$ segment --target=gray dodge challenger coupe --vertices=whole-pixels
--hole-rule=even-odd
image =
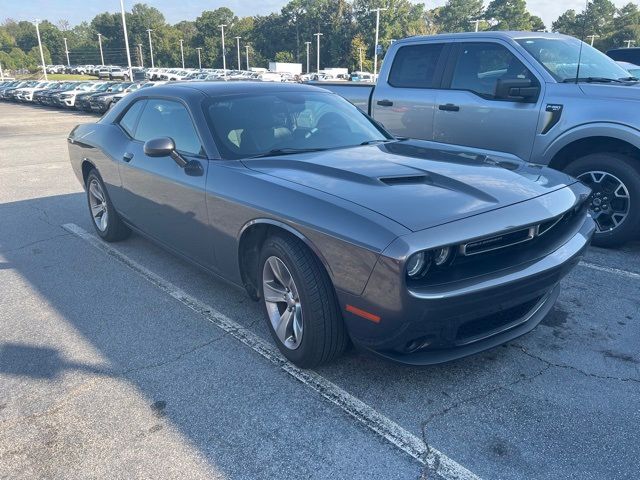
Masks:
[[[339,356],[350,343],[399,362],[424,365],[452,360],[499,345],[532,330],[551,310],[559,294],[559,282],[581,258],[595,229],[587,210],[590,189],[567,175],[502,154],[393,137],[349,102],[323,89],[288,83],[180,83],[140,90],[126,97],[96,123],[78,125],[68,136],[71,164],[87,193],[88,205],[97,234],[108,242],[123,240],[133,229],[219,277],[244,288],[253,299],[261,301],[272,337],[285,357],[301,367],[312,367]]]

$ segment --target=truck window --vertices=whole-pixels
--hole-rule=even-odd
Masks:
[[[440,43],[426,43],[428,44],[413,45],[401,47],[396,54],[390,71],[388,83],[393,87],[402,88],[433,88],[437,86],[434,83],[437,64],[444,45]]]
[[[501,45],[493,43],[471,43],[462,45],[453,74],[450,89],[468,90],[486,99],[494,99],[498,79],[530,79],[537,83],[535,76],[507,49]]]

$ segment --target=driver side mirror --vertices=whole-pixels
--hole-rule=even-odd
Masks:
[[[160,137],[158,138],[148,140],[144,145],[144,154],[150,157],[164,157],[169,156],[182,168],[186,168],[188,161],[181,156],[176,150],[175,142],[169,137]]]
[[[536,102],[540,92],[540,86],[534,83],[531,79],[509,78],[505,79],[498,79],[496,84],[495,99],[508,100],[516,102],[534,103]]]

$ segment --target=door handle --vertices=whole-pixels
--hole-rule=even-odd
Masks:
[[[457,105],[455,105],[453,104],[449,103],[444,105],[439,105],[439,110],[444,111],[458,112],[460,109],[461,108]]]
[[[393,106],[393,102],[389,100],[379,100],[378,102],[377,100],[377,105],[382,106],[388,107]]]
[[[123,161],[128,163],[129,162],[133,159],[134,155],[135,154],[131,153],[128,152],[123,155]]]

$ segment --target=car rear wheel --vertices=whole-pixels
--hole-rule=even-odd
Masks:
[[[112,204],[102,180],[96,169],[92,169],[87,176],[86,187],[88,204],[93,224],[98,235],[103,239],[109,242],[121,241],[130,235],[130,230],[122,221]]]
[[[348,343],[348,338],[331,280],[324,268],[315,255],[301,242],[295,238],[282,235],[275,235],[267,238],[264,243],[261,254],[259,273],[262,301],[269,330],[280,351],[291,362],[302,368],[311,368],[334,359],[344,351]]]
[[[622,154],[614,153],[596,153],[579,158],[570,164],[564,171],[577,178],[590,187],[593,191],[589,210],[596,223],[596,231],[593,241],[594,245],[604,247],[613,247],[618,246],[634,238],[637,234],[640,227],[640,166],[632,158]]]

